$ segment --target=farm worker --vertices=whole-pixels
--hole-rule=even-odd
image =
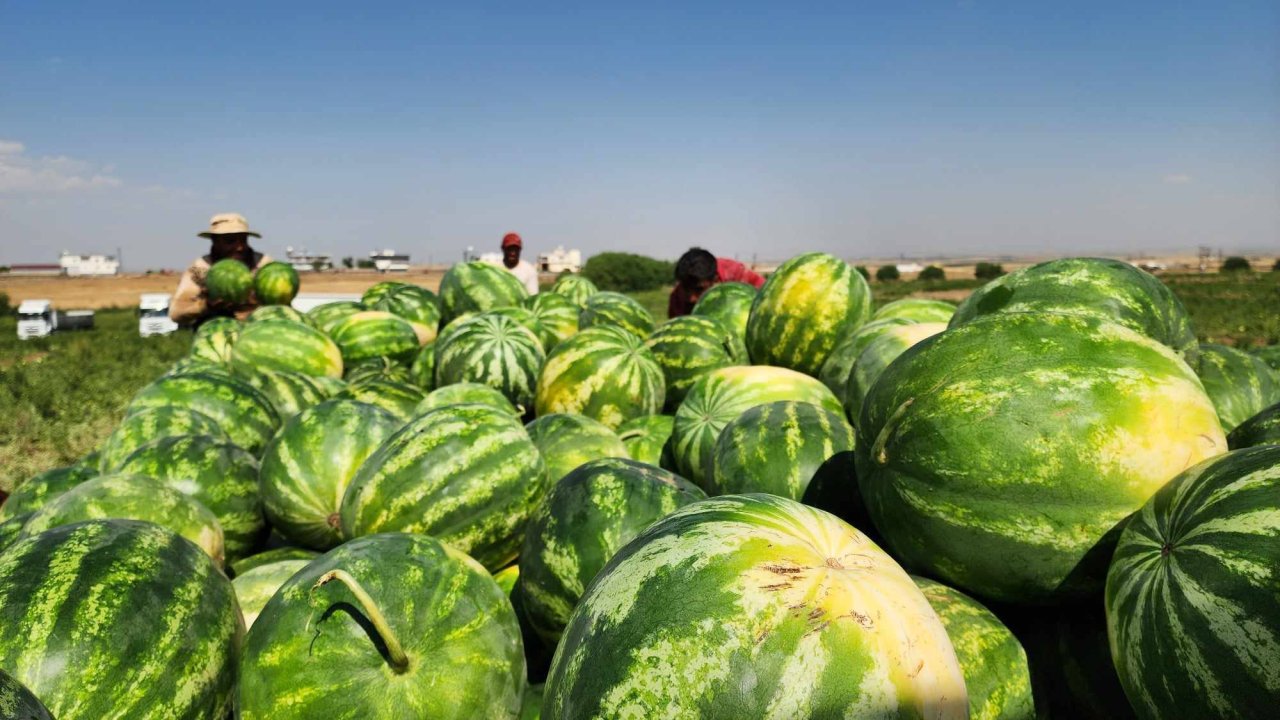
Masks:
[[[682,255],[675,267],[676,285],[670,293],[667,316],[671,318],[690,314],[701,295],[710,287],[721,282],[741,282],[749,284],[758,289],[764,282],[764,278],[746,267],[743,263],[727,258],[717,258],[705,249],[694,247]]]
[[[501,240],[502,266],[517,278],[531,296],[539,293],[538,274],[533,265],[521,259],[522,245],[522,238],[517,234],[513,232],[505,235]]]
[[[253,271],[271,261],[270,257],[253,249],[249,244],[249,236],[260,238],[260,234],[251,230],[245,218],[238,213],[223,213],[212,216],[208,230],[197,235],[211,241],[210,253],[195,260],[184,273],[172,300],[169,313],[172,320],[180,324],[197,326],[209,318],[219,316],[234,316],[243,320],[256,306],[255,302],[233,307],[220,302],[208,301],[205,284],[206,275],[211,266],[219,260],[230,258],[239,260]]]

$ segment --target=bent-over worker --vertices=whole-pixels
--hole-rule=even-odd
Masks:
[[[669,296],[668,317],[673,318],[690,314],[702,294],[713,285],[724,282],[743,282],[759,289],[766,279],[748,268],[743,263],[727,258],[717,258],[705,249],[694,247],[682,255],[675,267],[676,285]]]

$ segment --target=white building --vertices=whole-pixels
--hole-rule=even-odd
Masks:
[[[558,246],[553,250],[547,253],[539,254],[537,258],[537,269],[541,272],[558,273],[566,271],[577,273],[581,270],[582,263],[581,252],[576,249],[566,251],[563,246]]]
[[[409,268],[410,255],[406,254],[400,254],[391,249],[383,249],[385,250],[370,252],[370,258],[379,272],[407,272]]]
[[[60,255],[59,262],[63,273],[69,276],[109,276],[119,274],[119,262],[114,256],[98,255],[85,255],[71,254],[64,251]]]
[[[286,259],[293,268],[298,271],[320,271],[332,269],[333,265],[331,255],[327,253],[310,253],[305,247],[298,251],[291,246],[286,246]]]
[[[924,269],[923,266],[916,262],[910,262],[908,263],[900,263],[896,265],[896,269],[901,273],[918,273]]]

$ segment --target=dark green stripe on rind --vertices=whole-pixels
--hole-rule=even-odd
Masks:
[[[620,328],[603,326],[586,329],[558,345],[544,363],[538,382],[535,404],[537,414],[574,413],[585,415],[614,428],[629,419],[659,413],[665,399],[665,382],[662,371],[651,353],[639,338]]]
[[[0,668],[0,718],[7,720],[54,720],[48,711],[36,696],[29,691],[25,686]]]
[[[189,374],[162,377],[145,387],[135,395],[128,408],[127,413],[163,406],[178,406],[196,410],[214,419],[233,442],[252,453],[260,453],[281,422],[279,416],[267,397],[247,383],[229,376],[210,372],[196,372]]]
[[[1280,402],[1280,377],[1260,359],[1237,349],[1217,344],[1206,343],[1199,345],[1199,358],[1195,366],[1196,372],[1213,402],[1224,429],[1230,432],[1238,425],[1274,403]]]
[[[1264,445],[1280,445],[1280,402],[1267,408],[1240,424],[1227,435],[1228,442],[1230,449],[1239,449]]]

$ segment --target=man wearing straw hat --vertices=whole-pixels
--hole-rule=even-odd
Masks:
[[[249,244],[249,237],[261,238],[260,234],[251,230],[245,218],[238,213],[224,213],[213,216],[208,230],[197,235],[211,241],[210,253],[195,260],[183,274],[170,306],[170,318],[180,324],[196,326],[212,317],[221,316],[232,316],[242,319],[256,307],[256,301],[252,300],[247,304],[236,306],[208,299],[205,284],[206,276],[211,266],[220,260],[230,258],[238,260],[249,268],[254,270],[271,261],[270,257],[251,248]]]

